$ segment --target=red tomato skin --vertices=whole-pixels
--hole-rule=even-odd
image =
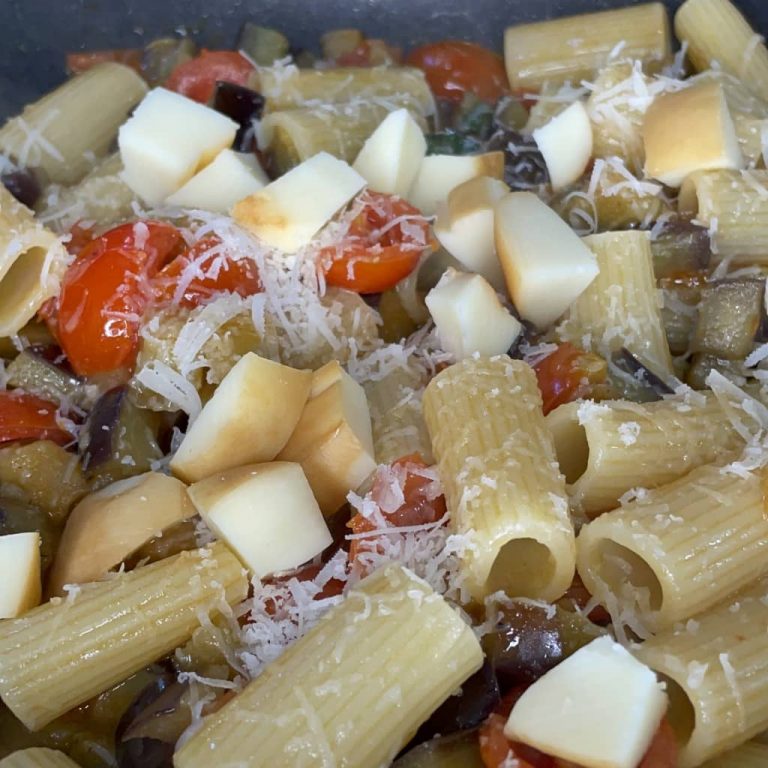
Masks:
[[[548,413],[560,405],[588,395],[592,385],[604,381],[606,377],[605,368],[600,365],[604,362],[596,355],[584,351],[567,342],[559,345],[557,350],[533,365],[542,396],[544,415]]]
[[[645,755],[638,768],[676,768],[678,764],[679,745],[673,729],[665,717],[662,721]]]
[[[509,93],[508,81],[502,57],[495,53],[474,43],[455,40],[444,41],[425,45],[413,50],[408,55],[406,63],[424,70],[429,86],[437,98],[459,103],[467,92],[475,94],[480,99],[494,104],[503,96]]]
[[[15,390],[10,391],[0,391],[0,445],[16,441],[49,440],[64,445],[72,441],[74,437],[60,426],[56,421],[57,405],[31,394]]]
[[[177,66],[170,75],[165,85],[168,88],[201,103],[207,104],[213,96],[217,80],[240,85],[247,85],[248,79],[254,68],[250,61],[236,51],[212,51],[204,49],[198,56]]]

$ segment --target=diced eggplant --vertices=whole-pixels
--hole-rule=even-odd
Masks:
[[[19,353],[8,366],[6,372],[8,385],[12,387],[18,387],[52,401],[77,405],[81,404],[83,392],[82,383],[74,374],[68,372],[63,368],[47,360],[33,349],[29,348]]]
[[[656,279],[688,277],[707,269],[711,259],[711,250],[709,234],[707,229],[679,216],[667,222],[661,231],[651,242],[651,249],[653,257],[654,271]]]
[[[529,118],[529,112],[519,98],[515,94],[502,99],[497,106],[494,117],[494,122],[497,129],[504,131],[518,131],[523,129]]]
[[[86,475],[96,487],[101,487],[117,480],[148,471],[153,461],[161,458],[162,454],[157,441],[158,419],[155,413],[137,407],[130,398],[126,387],[117,387],[108,391],[96,402],[82,431],[81,440],[82,465]]]
[[[38,531],[41,538],[41,555],[42,571],[46,570],[52,562],[60,539],[62,528],[43,510],[22,498],[16,498],[9,494],[4,494],[0,499],[0,535],[31,532]]]
[[[505,180],[512,190],[528,190],[547,183],[549,179],[545,161],[533,138],[517,131],[505,130],[499,130],[494,133],[486,143],[486,151],[500,150],[504,152],[505,158]]]
[[[444,155],[464,155],[481,152],[483,148],[482,142],[472,136],[468,136],[457,132],[451,129],[448,129],[434,133],[428,134],[425,136],[427,144],[427,155],[439,154]]]
[[[259,66],[270,66],[277,60],[285,58],[289,53],[290,46],[287,38],[280,32],[274,29],[260,26],[246,21],[241,29],[237,44],[237,50],[242,51]]]
[[[698,307],[701,297],[702,286],[696,281],[681,281],[665,278],[659,281],[659,287],[663,301],[661,315],[671,353],[675,355],[684,355],[689,349],[698,314]]]
[[[162,85],[177,66],[193,58],[197,52],[197,47],[193,40],[186,38],[161,38],[152,41],[145,48],[143,53],[141,70],[146,81],[152,87]]]
[[[489,140],[495,128],[493,107],[486,102],[479,99],[473,94],[466,93],[455,118],[455,129],[462,134],[473,137],[481,141]]]
[[[359,29],[349,28],[331,30],[323,34],[320,39],[322,58],[328,61],[335,61],[341,57],[352,53],[365,42],[365,38],[363,34]]]
[[[230,118],[240,125],[233,146],[234,150],[240,152],[249,152],[253,147],[254,134],[253,121],[261,117],[265,102],[264,98],[259,93],[244,86],[226,82],[217,82],[213,103],[214,109]]]
[[[19,352],[20,347],[33,347],[37,350],[58,348],[55,340],[46,324],[36,321],[30,321],[19,333],[16,337],[0,337],[0,357],[7,359],[13,359]]]
[[[706,354],[694,354],[691,359],[691,364],[686,375],[686,383],[695,390],[707,389],[706,380],[712,370],[715,370],[739,386],[743,386],[744,381],[741,370],[741,361],[726,359]]]
[[[164,531],[159,535],[150,539],[125,560],[125,570],[132,570],[140,563],[149,564],[172,556],[184,551],[189,551],[198,547],[196,534],[199,517],[194,517],[177,523]]]
[[[756,335],[761,326],[764,310],[765,281],[751,278],[722,279],[706,286],[702,292],[702,298],[691,348],[694,352],[730,360],[739,360],[744,358],[751,350]]]
[[[674,389],[656,373],[625,347],[613,355],[609,369],[609,376],[615,388],[625,397],[641,402],[646,402],[660,399],[663,395],[674,394]]]
[[[13,196],[20,202],[29,208],[33,208],[41,194],[41,185],[33,171],[21,168],[14,168],[3,172],[0,176],[0,181]]]
[[[378,305],[378,310],[382,319],[382,324],[379,330],[380,337],[387,343],[398,343],[416,330],[417,325],[406,310],[397,291],[393,289],[382,293]]]
[[[435,738],[412,749],[395,761],[392,768],[483,768],[484,764],[481,758],[479,744],[479,737],[477,731],[471,730]]]

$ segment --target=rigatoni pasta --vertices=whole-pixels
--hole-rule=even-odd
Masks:
[[[37,730],[65,712],[124,679],[183,643],[200,623],[200,615],[223,612],[246,596],[248,583],[240,562],[223,544],[215,544],[211,548],[188,552],[110,579],[85,586],[65,599],[56,598],[19,618],[0,623],[0,698],[30,730]]]
[[[764,768],[768,763],[768,745],[752,741],[744,744],[734,749],[720,755],[705,763],[701,768]]]
[[[237,697],[203,722],[203,727],[175,754],[175,768],[201,768],[212,765],[248,764],[254,768],[308,768],[319,765],[341,765],[356,768],[388,764],[430,713],[482,664],[482,650],[470,627],[423,581],[399,565],[384,566],[362,582],[310,632],[273,663]]]
[[[0,768],[78,768],[77,764],[62,752],[52,749],[34,747],[14,752],[0,761]]]
[[[552,600],[562,595],[570,583],[574,572],[574,538],[563,479],[556,464],[552,440],[544,424],[540,394],[533,371],[527,364],[500,356],[465,360],[441,372],[429,384],[423,397],[424,412],[455,532],[472,540],[463,560],[471,594],[477,600],[500,589],[510,594]]]

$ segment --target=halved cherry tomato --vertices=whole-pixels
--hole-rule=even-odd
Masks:
[[[169,89],[202,103],[206,103],[212,98],[217,80],[240,85],[246,85],[254,68],[252,63],[236,51],[212,51],[204,49],[197,57],[179,64],[171,73],[165,85]]]
[[[0,391],[0,444],[16,441],[39,440],[50,440],[61,445],[67,444],[73,440],[73,436],[60,425],[57,419],[57,405],[31,394],[18,391]]]
[[[407,63],[423,70],[430,87],[436,97],[458,103],[462,101],[465,93],[471,92],[484,101],[495,103],[509,91],[508,81],[502,57],[495,53],[477,44],[455,40],[448,40],[425,45],[411,51],[407,57]]]
[[[98,64],[106,62],[116,62],[127,66],[139,72],[141,71],[143,51],[139,49],[115,49],[107,50],[75,52],[66,55],[66,65],[68,72],[74,75],[84,72]]]
[[[214,237],[207,237],[199,241],[186,252],[178,256],[159,272],[154,282],[154,294],[157,302],[174,301],[178,297],[180,306],[195,307],[209,300],[216,295],[227,292],[236,293],[244,297],[259,293],[262,289],[257,267],[254,261],[248,258],[234,259],[216,250],[221,241]],[[191,280],[183,286],[180,297],[176,296],[180,280],[189,266],[193,261],[198,267],[192,274]]]
[[[325,278],[328,285],[346,288],[362,294],[382,292],[391,288],[411,273],[418,263],[421,253],[430,245],[428,223],[417,209],[398,197],[369,191],[364,198],[365,206],[350,226],[347,239],[340,252],[334,247],[321,251],[320,262],[325,272]],[[402,216],[409,217],[398,223],[392,222]]]
[[[604,359],[594,354],[586,352],[567,342],[558,346],[557,350],[533,365],[542,395],[544,414],[548,413],[560,405],[589,395],[594,385],[604,382],[607,376],[607,365]]]
[[[393,468],[400,468],[406,473],[402,489],[404,500],[398,508],[390,512],[381,512],[388,526],[396,527],[430,524],[439,521],[446,513],[445,499],[442,495],[435,498],[430,495],[429,488],[432,481],[420,471],[429,467],[417,453],[399,459],[393,463]],[[372,532],[371,538],[352,538],[349,555],[350,562],[354,562],[361,551],[369,551],[375,548],[377,525],[374,521],[357,512],[347,524],[354,534]],[[374,481],[371,492],[374,501],[381,502],[388,492],[387,488],[389,472],[379,472]]]
[[[179,230],[171,224],[158,221],[146,220],[132,223],[128,223],[115,227],[102,234],[97,240],[104,250],[117,249],[132,250],[144,255],[136,256],[144,262],[148,276],[152,276],[178,254],[185,247],[185,242]]]

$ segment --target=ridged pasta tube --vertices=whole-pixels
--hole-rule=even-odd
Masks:
[[[444,370],[428,384],[423,400],[424,412],[455,532],[472,540],[462,562],[472,597],[480,602],[486,595],[502,589],[509,595],[554,600],[561,596],[571,583],[575,564],[574,532],[569,516],[564,480],[557,467],[551,435],[545,426],[539,389],[532,369],[523,362],[500,356],[491,358],[467,359]]]
[[[0,623],[0,698],[29,730],[37,730],[65,712],[118,683],[188,640],[200,622],[200,615],[226,610],[226,605],[241,601],[247,595],[248,581],[238,560],[223,544],[217,543],[209,548],[183,553],[108,580],[83,586],[80,592],[65,599],[56,598],[16,619]]]
[[[79,768],[75,762],[62,752],[53,749],[33,747],[15,752],[0,760],[0,768]]]
[[[401,566],[392,564],[379,569],[347,594],[313,629],[265,669],[263,673],[222,709],[204,720],[202,728],[174,755],[175,768],[246,765],[252,768],[314,768],[321,765],[360,768],[388,765],[419,726],[464,680],[482,665],[482,651],[472,630],[447,603],[423,581]]]
[[[768,728],[768,650],[765,639],[768,622],[768,581],[762,579],[746,590],[681,626],[662,632],[637,648],[635,655],[667,680],[670,705],[668,715],[682,746],[679,759],[679,768],[692,768],[744,742]]]
[[[701,768],[765,768],[768,764],[768,745],[752,741],[744,744],[734,749],[722,754],[710,761],[704,764]]]

